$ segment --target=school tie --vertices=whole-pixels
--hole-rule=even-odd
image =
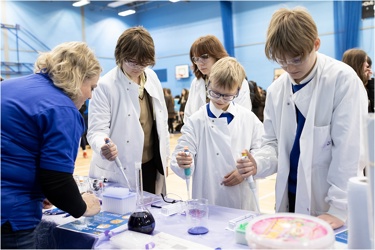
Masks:
[[[234,116],[230,113],[222,113],[219,118],[226,117],[227,118],[227,122],[228,124],[233,120]]]
[[[228,112],[229,113],[223,113],[218,117],[220,118],[225,117],[227,118],[227,122],[228,124],[232,121],[234,117],[233,114],[232,114]],[[206,107],[207,107],[207,113],[210,118],[217,118],[211,111],[209,107],[210,107],[210,106],[209,102]]]

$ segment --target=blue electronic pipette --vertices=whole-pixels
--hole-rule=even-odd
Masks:
[[[188,199],[190,199],[190,189],[189,191],[190,181],[191,171],[190,166],[189,168],[185,168],[184,171],[186,179],[186,183],[187,189]],[[190,153],[187,146],[186,148],[185,146],[184,151],[184,152],[187,157]]]

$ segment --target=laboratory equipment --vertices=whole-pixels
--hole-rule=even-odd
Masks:
[[[185,168],[184,171],[186,179],[186,182],[188,199],[190,199],[190,181],[191,171],[190,166],[189,168]],[[190,153],[188,149],[188,147],[184,147],[184,152],[187,157]]]
[[[260,213],[260,210],[257,197],[256,194],[256,183],[255,183],[252,175],[250,175],[247,179],[247,181],[249,184],[251,190],[253,194],[257,209],[257,212]],[[242,159],[244,160],[248,158],[246,151],[243,151],[242,154]]]
[[[143,200],[143,191],[142,174],[141,163],[139,162],[135,164],[136,178],[137,203],[136,208],[129,218],[128,225],[129,230],[147,234],[151,234],[154,230],[155,226],[155,220],[153,216],[145,206]]]
[[[102,197],[102,204],[103,202],[102,210],[114,213],[121,214],[126,214],[131,212],[135,210],[136,206],[136,197],[135,193],[131,192],[130,193],[128,188],[118,187],[109,187],[103,192]]]
[[[182,213],[185,209],[186,206],[184,202],[179,202],[175,203],[162,206],[161,209],[161,213],[166,216],[169,216],[178,213]]]
[[[261,215],[248,222],[246,229],[246,238],[248,245],[251,249],[334,249],[335,237],[333,229],[328,223],[323,220],[313,216],[293,213],[279,213],[271,215]]]
[[[200,235],[208,233],[208,200],[204,198],[199,198],[201,199],[192,199],[187,201],[186,206],[186,216],[188,223],[189,226],[188,233],[194,235]]]
[[[117,156],[115,159],[115,162],[117,166],[120,170],[123,176],[130,191],[132,191],[129,181],[125,173],[121,162]],[[111,143],[109,139],[106,139],[106,144],[110,145],[110,143]]]

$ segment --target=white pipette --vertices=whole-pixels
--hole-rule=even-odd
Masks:
[[[188,198],[190,201],[190,188],[189,190],[190,182],[191,170],[190,168],[186,168],[185,170],[184,168],[184,171],[186,179],[186,183],[187,189]],[[184,150],[185,155],[188,156],[190,153],[187,147],[185,147]]]
[[[115,162],[117,166],[120,170],[125,180],[130,191],[132,191],[132,189],[130,185],[129,181],[125,173],[121,162],[117,156],[115,159]],[[108,139],[105,141],[107,145],[110,145],[111,141]]]
[[[260,211],[258,201],[256,197],[256,185],[255,183],[252,175],[250,175],[247,179],[248,184],[249,182],[250,189],[251,189],[255,199],[254,198],[258,212],[260,213]],[[248,158],[248,157],[246,152],[242,152],[242,156],[241,159],[244,160]]]

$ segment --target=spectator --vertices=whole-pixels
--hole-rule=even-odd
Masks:
[[[265,104],[265,96],[262,89],[261,88],[257,86],[256,82],[250,80],[249,82],[250,96],[251,94],[252,109],[253,113],[259,118],[259,120],[263,122],[263,112]]]
[[[168,129],[169,133],[174,133],[173,122],[174,124],[174,119],[176,115],[174,108],[174,99],[169,88],[163,88],[163,91],[166,104],[168,112]]]

